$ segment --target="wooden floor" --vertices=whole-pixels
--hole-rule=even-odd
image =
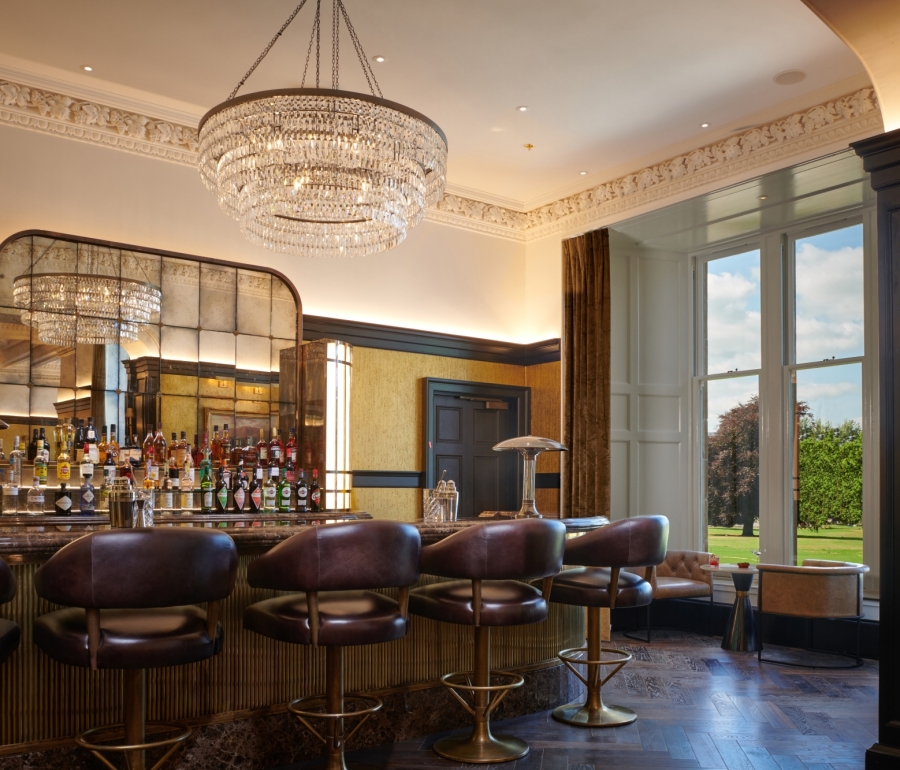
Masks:
[[[611,645],[632,651],[635,659],[604,688],[606,702],[630,707],[638,713],[638,722],[624,728],[582,730],[555,722],[547,712],[494,724],[494,733],[506,732],[526,739],[532,748],[528,756],[512,764],[470,766],[441,760],[429,748],[440,735],[349,753],[347,760],[369,768],[503,767],[507,770],[667,770],[716,769],[739,770],[863,770],[865,750],[876,741],[877,663],[868,660],[862,668],[845,671],[809,670],[757,663],[755,654],[729,653],[720,648],[718,639],[661,631],[650,646],[626,640],[615,634]],[[315,768],[316,761],[291,767]]]

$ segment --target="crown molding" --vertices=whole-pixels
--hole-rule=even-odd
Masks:
[[[519,202],[479,193],[480,198],[470,196],[465,188],[449,186],[442,200],[425,213],[429,221],[522,242],[536,240],[558,232],[569,231],[655,203],[682,197],[690,191],[716,183],[722,186],[776,164],[786,165],[817,149],[823,154],[884,130],[874,88],[868,86],[679,154],[665,160],[525,212]],[[11,125],[192,166],[197,164],[197,128],[130,108],[109,92],[107,100],[96,100],[46,88],[0,76],[0,123]]]

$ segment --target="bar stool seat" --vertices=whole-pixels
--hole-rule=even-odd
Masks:
[[[19,626],[12,621],[0,618],[0,665],[18,648],[21,634]],[[17,588],[15,577],[7,564],[0,558],[0,604],[4,604],[10,601],[15,597]]]
[[[407,632],[407,621],[401,613],[397,602],[379,593],[358,590],[356,591],[322,592],[318,594],[318,617],[319,623],[317,644],[325,646],[351,646],[387,642],[402,638]],[[313,643],[308,602],[305,594],[295,594],[262,601],[245,608],[244,627],[265,636],[289,643],[308,645]]]
[[[96,656],[97,667],[113,669],[142,669],[182,665],[207,659],[221,652],[223,640],[222,626],[218,622],[212,639],[207,630],[207,614],[196,605],[162,608],[100,610],[100,638]],[[35,645],[65,665],[90,667],[89,636],[86,613],[82,608],[67,608],[41,616],[34,621],[33,629]]]
[[[610,587],[613,583],[610,568],[587,568],[583,567],[564,571],[554,579],[551,601],[579,606],[608,608],[612,605],[618,608],[644,606],[652,601],[652,585],[640,575],[623,571],[619,574],[615,601],[611,603],[610,594]]]
[[[539,589],[527,584],[511,580],[482,582],[481,596],[480,625],[489,626],[524,625],[544,621],[547,616],[547,606]],[[475,625],[472,584],[470,580],[458,580],[449,582],[433,584],[415,589],[411,595],[411,610],[417,615],[445,622],[466,625]]]

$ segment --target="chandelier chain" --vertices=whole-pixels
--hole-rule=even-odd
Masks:
[[[313,42],[316,37],[318,14],[314,22],[310,37],[301,83],[301,88],[305,88],[305,82],[309,65],[312,49]]]
[[[342,0],[336,0],[339,4],[346,25],[368,84],[370,92],[375,95],[377,90],[377,94],[380,98],[384,98],[370,63],[364,52],[362,45],[356,33]]]
[[[340,32],[338,12],[338,4],[339,0],[333,0],[332,17],[332,90],[339,90],[339,36]]]
[[[238,91],[252,74],[272,48],[279,38],[291,23],[305,4],[307,0],[301,0],[300,4],[298,5],[266,47],[228,97],[228,101],[234,98]]]

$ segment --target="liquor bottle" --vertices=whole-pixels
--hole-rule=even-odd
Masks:
[[[275,513],[277,509],[278,494],[277,493],[277,480],[279,473],[277,465],[269,468],[269,476],[263,491],[263,511],[266,513]]]
[[[183,468],[185,464],[185,459],[189,454],[190,445],[188,443],[186,437],[187,436],[186,431],[181,431],[180,438],[177,444],[176,451],[175,464],[176,468]]]
[[[285,454],[286,458],[284,468],[285,475],[289,484],[293,487],[296,479],[295,470],[295,465],[291,458],[291,456],[286,449]]]
[[[214,486],[211,477],[211,465],[207,462],[208,458],[204,456],[204,460],[201,464],[200,469],[201,513],[207,514],[212,513],[214,508]]]
[[[285,469],[282,473],[277,488],[277,508],[278,512],[290,512],[291,508],[291,503],[292,489]]]
[[[7,471],[7,483],[3,486],[2,513],[6,515],[15,515],[18,510],[18,499],[19,487],[17,483],[13,485],[14,471],[11,464]]]
[[[232,440],[229,434],[228,426],[227,422],[224,426],[223,435],[221,439],[221,454],[222,458],[230,461],[231,457],[232,444]]]
[[[126,478],[130,481],[132,488],[136,488],[136,483],[134,475],[133,467],[130,462],[126,462],[118,467],[118,476],[121,477]]]
[[[207,433],[203,433],[203,444],[201,445],[198,441],[198,434],[194,434],[194,442],[191,456],[194,467],[199,467],[200,464],[203,458],[203,447],[207,445],[208,441]]]
[[[224,469],[224,465],[220,463],[215,490],[215,504],[217,513],[227,513],[228,509],[228,487],[225,478]]]
[[[177,468],[170,468],[165,483],[161,500],[161,508],[171,510],[176,507],[176,502],[179,497],[178,491],[179,481],[179,473]]]
[[[80,511],[81,515],[92,515],[95,513],[94,490],[92,483],[92,479],[90,474],[82,476],[82,484],[80,490]]]
[[[163,434],[161,424],[158,424],[156,433],[153,440],[154,465],[161,468],[167,464],[167,444]]]
[[[298,512],[303,513],[307,512],[308,508],[308,496],[309,488],[305,478],[304,468],[300,468],[298,480],[296,486],[297,508]]]
[[[38,515],[43,512],[44,498],[44,490],[36,474],[33,479],[33,483],[27,494],[27,511],[29,515]]]
[[[74,450],[77,445],[75,442],[76,426],[76,419],[73,417],[66,426],[66,436],[65,440],[67,449],[70,455],[70,459],[74,459]]]
[[[322,510],[321,501],[321,493],[318,481],[318,470],[314,467],[312,470],[312,479],[309,488],[309,510],[312,512],[318,512]]]
[[[117,466],[123,463],[120,461],[121,453],[121,449],[119,444],[117,441],[116,433],[117,433],[115,424],[111,424],[110,429],[110,437],[107,446],[107,454],[112,455],[114,464]]]
[[[45,447],[44,439],[38,437],[36,455],[34,461],[34,475],[39,479],[40,483],[46,486],[48,475],[49,452]]]
[[[219,437],[219,426],[214,424],[214,436],[211,445],[211,458],[213,463],[219,462],[221,458],[221,441]]]
[[[66,482],[61,482],[60,486],[55,495],[55,508],[54,513],[58,516],[67,516],[71,515],[71,509],[73,504],[71,491],[67,487]]]
[[[295,435],[295,428],[291,427],[289,431],[289,439],[285,447],[286,460],[290,460],[292,464],[296,467],[297,463],[297,453],[298,447]]]
[[[230,455],[230,462],[232,466],[236,467],[241,464],[245,463],[245,448],[237,437],[235,437]]]
[[[243,458],[246,471],[252,475],[258,462],[258,454],[256,446],[250,437],[247,437],[243,451]]]
[[[260,427],[260,439],[256,446],[257,450],[258,463],[263,467],[268,467],[269,454],[268,453],[268,444],[265,438],[264,429]]]
[[[261,483],[264,471],[261,466],[257,466],[254,471],[247,493],[247,500],[248,508],[251,513],[258,513],[262,505],[262,488]]]
[[[53,430],[53,446],[54,452],[53,457],[58,458],[62,448],[64,432],[63,421],[62,419],[58,419],[57,424]]]
[[[85,430],[85,443],[90,453],[92,463],[96,464],[100,464],[98,441],[96,431],[93,424],[93,417],[89,416],[87,426]]]
[[[108,426],[103,424],[101,436],[98,446],[98,463],[102,465],[105,464],[107,456],[108,436]]]
[[[60,482],[69,482],[71,478],[71,460],[68,448],[65,444],[62,444],[61,451],[57,457],[57,480]]]
[[[7,458],[4,449],[3,438],[0,438],[0,462],[5,462]]]
[[[284,447],[279,435],[279,431],[273,427],[272,434],[272,439],[269,444],[269,463],[271,468],[272,463],[275,462],[281,469],[284,465]]]
[[[28,463],[33,463],[34,461],[37,450],[38,433],[38,429],[36,427],[33,432],[33,436],[31,442],[28,444],[26,458]]]
[[[188,513],[193,509],[194,505],[193,495],[194,481],[194,469],[191,465],[189,469],[187,462],[191,462],[189,457],[185,465],[184,474],[180,484],[181,492],[181,499],[180,506],[183,513]]]
[[[146,490],[154,490],[154,479],[155,473],[159,471],[155,466],[154,460],[151,454],[147,459],[144,465],[144,477],[142,483],[143,488]]]
[[[171,434],[171,441],[168,447],[167,454],[167,478],[168,476],[168,472],[173,468],[179,468],[181,464],[177,462],[178,456],[178,442],[177,433],[173,431]]]
[[[90,459],[90,454],[86,443],[83,448],[82,458],[79,464],[79,472],[83,479],[86,476],[92,479],[93,476],[94,466]]]
[[[83,448],[85,439],[84,434],[84,419],[78,418],[77,425],[74,436],[75,458],[76,463],[80,463],[82,459]]]
[[[154,441],[152,429],[148,429],[148,433],[142,445],[142,461],[146,466],[148,460],[152,460],[154,451]]]
[[[106,459],[102,466],[101,501],[101,510],[107,510],[110,491],[114,480],[117,474],[117,470],[115,462],[111,454],[107,453]]]
[[[141,466],[143,458],[143,449],[137,434],[133,434],[132,438],[130,452],[130,462],[134,469],[138,468]]]
[[[248,483],[247,477],[244,470],[244,465],[242,461],[238,466],[234,476],[232,496],[232,511],[236,514],[242,514],[246,503]]]
[[[10,507],[4,506],[4,510],[8,513],[18,511],[19,507],[18,497],[20,488],[22,484],[22,457],[23,453],[20,447],[20,437],[15,435],[13,449],[9,457],[8,482],[5,491],[10,503]]]
[[[212,479],[212,473],[211,450],[208,446],[204,446],[201,461],[199,465],[201,476],[205,471]]]

